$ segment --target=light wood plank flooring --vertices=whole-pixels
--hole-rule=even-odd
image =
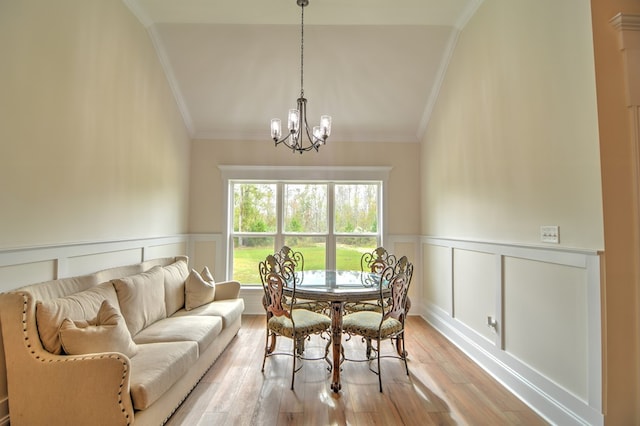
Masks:
[[[419,317],[410,317],[406,326],[410,376],[406,375],[402,361],[395,359],[382,359],[383,394],[379,392],[377,376],[369,371],[367,363],[345,362],[342,367],[342,390],[338,395],[330,390],[331,375],[327,371],[325,361],[306,361],[302,369],[296,374],[294,391],[290,390],[292,357],[268,357],[264,373],[261,372],[265,334],[264,315],[243,316],[243,325],[237,336],[182,405],[167,422],[168,426],[187,425],[356,425],[545,425],[545,421],[476,365],[465,355]],[[345,350],[349,357],[364,357],[364,344],[355,338],[345,343]],[[309,341],[308,351],[321,351],[324,343],[320,339]],[[286,348],[290,339],[279,339],[278,348]],[[393,348],[388,341],[382,349],[391,352]]]

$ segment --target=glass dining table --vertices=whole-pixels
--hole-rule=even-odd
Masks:
[[[333,370],[331,389],[337,393],[341,390],[340,373],[340,362],[342,342],[342,319],[345,303],[379,299],[379,285],[380,275],[367,272],[356,271],[326,270],[295,271],[296,287],[296,298],[330,303]],[[391,290],[383,288],[383,297],[389,297]],[[292,287],[285,287],[284,291],[286,295],[291,295]]]

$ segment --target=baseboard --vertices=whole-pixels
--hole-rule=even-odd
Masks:
[[[435,307],[426,305],[424,319],[428,322],[444,336],[464,352],[477,364],[491,375],[536,412],[552,424],[571,425],[587,425],[600,426],[604,425],[604,415],[584,401],[574,396],[553,382],[528,367],[507,353],[484,341],[460,323]]]
[[[244,314],[249,315],[257,315],[265,313],[265,309],[262,303],[264,292],[262,286],[256,286],[253,288],[246,286],[241,288],[239,296],[241,298],[244,300],[245,307]]]

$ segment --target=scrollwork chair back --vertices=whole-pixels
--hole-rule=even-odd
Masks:
[[[361,258],[361,271],[365,272],[370,272],[378,274],[382,273],[384,269],[390,266],[394,266],[396,262],[396,258],[393,254],[389,254],[387,250],[383,247],[378,247],[370,253],[368,252],[363,254]]]

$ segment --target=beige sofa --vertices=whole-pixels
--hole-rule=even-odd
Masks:
[[[0,295],[0,312],[7,368],[10,422],[13,426],[28,425],[158,425],[164,423],[186,397],[237,333],[240,327],[244,303],[238,296],[240,284],[232,281],[212,284],[207,269],[200,274],[187,268],[188,258],[181,257],[156,259],[133,265],[114,268],[79,277],[66,278],[28,286]]]

